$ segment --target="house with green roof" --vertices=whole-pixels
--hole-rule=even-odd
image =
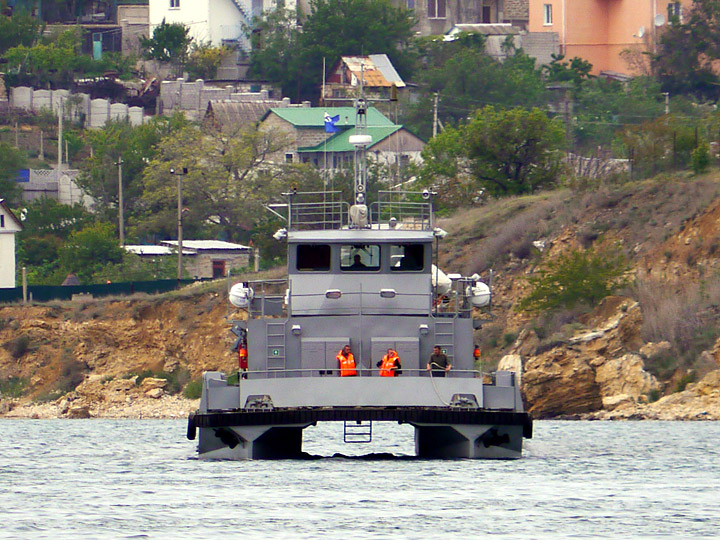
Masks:
[[[283,133],[289,136],[292,142],[290,146],[284,150],[284,155],[271,156],[273,160],[277,161],[310,163],[321,169],[339,169],[353,164],[354,148],[349,141],[349,137],[355,133],[356,116],[354,107],[299,107],[297,108],[272,108],[261,119],[260,128],[267,131]],[[366,134],[372,136],[372,142],[367,148],[369,156],[378,162],[393,166],[408,164],[412,161],[419,161],[425,142],[402,126],[395,124],[374,107],[368,107]],[[339,118],[335,125],[338,131],[333,133],[326,132],[325,127],[325,114]]]

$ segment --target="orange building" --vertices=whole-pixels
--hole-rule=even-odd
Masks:
[[[561,53],[568,59],[578,56],[593,64],[593,73],[612,72],[627,74],[637,74],[642,68],[642,64],[647,62],[647,56],[641,52],[654,52],[660,33],[673,14],[681,19],[689,13],[693,0],[670,1],[666,0],[529,0],[529,32],[554,32],[558,34]],[[620,54],[625,50],[631,51],[630,62]]]

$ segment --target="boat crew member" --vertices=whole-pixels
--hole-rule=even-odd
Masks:
[[[400,359],[395,349],[389,348],[386,355],[384,355],[381,361],[376,364],[380,369],[380,376],[387,377],[394,377],[402,374],[401,368],[402,368]]]
[[[451,369],[451,365],[446,355],[441,350],[440,346],[436,345],[433,350],[433,352],[427,365],[427,370],[431,372],[431,376],[438,377],[445,377],[446,373]]]
[[[239,367],[240,375],[242,379],[247,379],[248,375],[248,355],[247,346],[245,343],[241,343],[238,347]]]
[[[351,351],[350,345],[345,345],[341,351],[339,351],[336,357],[339,363],[340,375],[341,377],[352,376],[356,376],[357,374],[354,356]]]

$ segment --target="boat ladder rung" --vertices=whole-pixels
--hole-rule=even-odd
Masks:
[[[344,443],[368,443],[372,441],[372,421],[364,421],[359,420],[355,421],[344,421]]]

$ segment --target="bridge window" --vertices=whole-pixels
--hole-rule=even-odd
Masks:
[[[380,245],[367,245],[356,244],[352,245],[341,245],[341,270],[346,271],[375,271],[380,269]]]
[[[296,263],[298,271],[329,271],[331,259],[331,247],[327,244],[301,244],[297,246],[297,258]]]
[[[424,244],[400,244],[391,246],[391,271],[396,271],[400,272],[407,271],[422,271],[424,268]]]

